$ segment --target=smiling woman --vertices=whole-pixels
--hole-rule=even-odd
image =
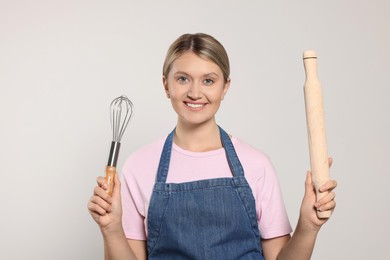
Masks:
[[[163,75],[163,84],[168,97],[171,99],[172,105],[178,116],[177,130],[196,124],[209,125],[215,125],[215,115],[229,87],[230,81],[228,78],[225,82],[222,70],[216,64],[197,55],[190,51],[187,51],[177,58],[170,67],[167,76]]]
[[[316,210],[333,210],[335,206],[333,189],[338,185],[331,179],[320,188],[320,192],[330,192],[316,204],[310,173],[307,174],[304,198],[301,207],[301,215],[294,235],[290,237],[292,230],[287,216],[275,171],[267,156],[234,136],[230,136],[217,124],[215,116],[230,85],[229,59],[223,46],[211,36],[204,34],[185,34],[177,39],[169,48],[163,68],[163,85],[168,98],[178,116],[177,125],[167,137],[150,144],[130,155],[123,168],[122,187],[116,175],[113,196],[106,194],[107,186],[106,178],[98,177],[98,184],[88,204],[89,211],[100,227],[104,239],[106,259],[291,259],[310,259],[318,231],[328,219],[318,219]]]

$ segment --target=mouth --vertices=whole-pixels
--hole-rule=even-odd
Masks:
[[[194,109],[198,109],[202,108],[207,104],[203,103],[196,103],[184,102],[187,107]]]

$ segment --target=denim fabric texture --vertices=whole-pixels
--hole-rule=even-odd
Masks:
[[[170,160],[173,138],[175,130],[170,133],[165,142],[159,165],[155,184],[148,211],[148,232],[147,247],[149,259],[263,259],[260,235],[257,222],[254,196],[244,176],[244,172],[233,145],[227,133],[219,127],[222,142],[232,173],[232,178],[219,178],[180,183],[166,183]]]

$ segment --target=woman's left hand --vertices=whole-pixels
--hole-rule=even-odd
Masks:
[[[323,224],[327,222],[328,218],[317,218],[317,211],[334,211],[336,205],[335,198],[335,194],[334,190],[338,183],[334,180],[330,180],[320,187],[318,191],[328,193],[316,203],[316,195],[315,188],[312,182],[312,178],[310,170],[307,172],[305,187],[305,194],[302,203],[300,211],[300,224],[308,228],[313,229],[318,231]],[[329,167],[331,167],[333,160],[332,158],[329,158]]]

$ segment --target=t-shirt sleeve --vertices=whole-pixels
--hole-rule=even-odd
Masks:
[[[150,198],[152,193],[162,149],[165,139],[165,137],[155,142],[149,144],[131,154],[127,159],[122,168],[121,186],[122,202],[122,224],[126,238],[128,239],[143,240],[147,240],[147,216]]]
[[[270,160],[265,155],[264,164],[264,173],[257,179],[256,184],[258,191],[255,195],[256,196],[256,200],[258,212],[257,212],[261,237],[265,239],[268,239],[286,235],[292,232],[292,229],[288,218],[283,199],[282,194],[275,170]]]
[[[136,183],[132,175],[129,171],[129,168],[125,166],[122,171],[121,185],[122,203],[122,224],[126,238],[129,239],[142,240],[146,240],[144,221],[145,217],[141,214],[138,208],[140,207],[139,203],[143,200],[139,199],[141,195],[139,190],[135,184]],[[130,188],[130,184],[132,184]]]

